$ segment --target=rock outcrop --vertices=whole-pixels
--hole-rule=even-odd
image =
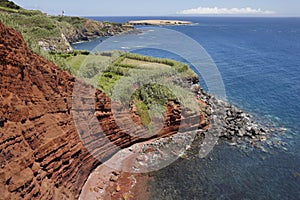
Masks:
[[[77,199],[81,189],[91,171],[101,164],[100,160],[91,155],[90,149],[94,149],[98,158],[108,158],[120,148],[127,147],[142,140],[138,137],[129,135],[117,125],[111,111],[111,101],[102,91],[96,90],[93,99],[95,107],[94,111],[82,109],[72,109],[72,93],[76,79],[71,75],[61,70],[52,63],[33,53],[27,47],[21,34],[5,26],[0,21],[0,157],[0,199]],[[186,128],[206,126],[203,116],[196,116],[191,113],[187,113],[188,119],[183,120],[180,115],[181,109],[177,104],[170,104],[168,108],[167,119],[165,126],[159,134],[152,136],[143,136],[143,141],[176,133],[180,120]],[[83,112],[84,120],[88,127],[76,127],[72,116],[79,112]],[[93,130],[93,126],[100,126],[104,134],[91,132],[87,133],[86,129]],[[95,116],[99,123],[89,124],[88,120]],[[82,83],[87,91],[94,90],[91,86]],[[138,117],[133,117],[137,123],[139,121]],[[88,144],[89,151],[86,147]]]
[[[137,33],[141,32],[133,27],[134,26],[118,23],[113,23],[103,22],[87,19],[82,18],[82,20],[86,20],[85,21],[83,28],[74,28],[71,30],[67,30],[62,32],[66,35],[66,40],[67,38],[68,42],[73,43],[92,40],[99,37],[113,36],[118,34],[125,33]]]

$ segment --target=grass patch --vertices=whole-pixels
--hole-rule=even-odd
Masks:
[[[116,74],[113,72],[103,72],[99,78],[98,76],[98,87],[104,91],[109,95],[111,95],[113,91],[112,91],[116,82],[120,80],[123,77],[120,75]]]
[[[151,123],[151,119],[149,113],[147,105],[144,102],[140,101],[135,101],[135,107],[136,105],[138,115],[141,117],[141,121],[144,126],[148,128],[149,128]]]
[[[67,59],[67,64],[73,68],[76,73],[79,70],[86,58],[86,55],[78,55],[76,56],[72,56],[68,58]]]
[[[157,63],[140,60],[137,60],[125,57],[120,64],[124,66],[131,66],[131,68],[139,68],[143,69],[156,70],[162,68],[170,68],[171,66],[164,64]]]
[[[95,76],[99,73],[105,71],[105,69],[113,63],[115,59],[119,57],[119,55],[117,52],[113,53],[103,53],[103,54],[98,52],[96,53],[90,53],[89,51],[87,56],[87,52],[83,51],[79,51],[76,55],[74,53],[73,55],[66,58],[67,65],[71,67],[79,77],[86,79],[89,79]]]

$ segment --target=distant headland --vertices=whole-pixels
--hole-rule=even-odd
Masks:
[[[193,22],[188,21],[172,20],[161,20],[157,19],[159,20],[141,20],[133,21],[129,21],[128,24],[133,25],[186,25],[193,24]]]

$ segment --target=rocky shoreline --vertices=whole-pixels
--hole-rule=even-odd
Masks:
[[[64,45],[64,51],[68,52],[73,51],[72,44],[90,41],[98,38],[114,36],[120,34],[131,34],[140,33],[140,31],[136,29],[132,26],[131,25],[119,24],[110,24],[106,25],[102,22],[99,22],[91,20],[87,20],[86,24],[87,28],[89,23],[90,25],[91,23],[95,24],[100,27],[96,28],[92,28],[76,29],[73,31],[68,31],[61,34],[61,40],[53,43],[53,42],[45,40],[43,41],[39,41],[38,44],[44,51],[61,51],[58,44],[62,41],[63,41]]]
[[[274,129],[263,125],[254,120],[252,116],[232,105],[211,95],[206,93],[196,84],[190,86],[200,101],[204,102],[209,106],[204,111],[209,120],[209,129],[205,130],[201,130],[182,133],[178,133],[172,136],[135,144],[129,148],[123,149],[114,155],[111,159],[104,163],[91,174],[82,191],[80,198],[81,200],[93,198],[96,199],[147,199],[149,194],[147,184],[151,177],[147,172],[159,170],[179,158],[203,157],[203,150],[208,155],[207,149],[204,145],[211,145],[211,151],[215,144],[212,140],[216,139],[216,142],[222,138],[230,145],[238,146],[244,144],[257,148],[261,148],[261,145],[271,137]]]
[[[103,37],[107,37],[112,36],[123,33],[128,34],[139,33],[139,31],[132,26],[123,24],[112,24],[110,25],[103,25],[102,29],[107,31],[94,30],[90,33],[85,30],[76,30],[76,32],[67,36],[66,37],[69,43],[73,44],[74,43],[90,41],[97,38]],[[97,22],[100,24],[103,22]]]
[[[207,115],[211,118],[214,125],[211,130],[216,137],[222,137],[234,142],[239,138],[247,137],[250,143],[257,140],[261,141],[265,141],[269,135],[271,131],[271,129],[259,123],[254,121],[254,120],[250,114],[248,114],[227,102],[219,99],[211,95],[207,94],[199,93],[200,98],[204,100],[209,105],[211,109],[206,111]]]

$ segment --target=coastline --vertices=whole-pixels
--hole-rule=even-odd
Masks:
[[[80,196],[81,200],[93,198],[100,199],[109,199],[113,200],[122,199],[148,199],[150,190],[149,181],[152,181],[151,173],[144,173],[145,167],[151,171],[153,165],[161,165],[157,160],[161,160],[165,161],[172,158],[174,152],[178,159],[185,159],[194,157],[194,156],[202,158],[201,151],[204,149],[205,137],[212,135],[218,139],[223,139],[229,145],[238,148],[244,145],[248,145],[254,148],[257,148],[264,152],[267,152],[264,147],[266,141],[272,137],[273,132],[279,131],[263,125],[253,119],[251,115],[224,101],[218,99],[211,95],[204,93],[202,89],[193,85],[190,87],[198,88],[194,91],[201,100],[210,105],[210,109],[205,111],[210,117],[210,119],[214,119],[213,126],[211,121],[208,129],[182,133],[167,137],[139,143],[127,148],[121,150],[115,154],[107,161],[98,167],[91,173],[82,190]],[[171,145],[167,150],[161,147],[167,143]],[[184,152],[175,152],[178,148],[184,149]],[[187,142],[192,138],[194,138],[192,143]],[[175,141],[171,144],[167,142],[171,140]]]
[[[131,27],[127,30],[125,30],[109,33],[102,35],[95,34],[88,37],[87,36],[77,37],[75,39],[71,38],[72,39],[67,38],[68,42],[72,45],[74,44],[78,44],[91,41],[102,38],[106,38],[111,37],[115,35],[122,34],[133,34],[140,33],[141,31],[137,29],[133,28],[135,27]],[[126,25],[123,27],[127,27]]]
[[[270,149],[263,148],[273,142],[272,141],[273,133],[276,132],[283,135],[288,130],[283,128],[270,128],[267,123],[256,118],[233,105],[215,98],[211,95],[207,94],[200,89],[194,92],[204,102],[211,108],[204,111],[210,119],[214,119],[215,126],[211,126],[209,130],[201,131],[195,133],[195,142],[190,146],[184,146],[188,150],[186,154],[180,154],[180,158],[185,159],[189,159],[197,154],[190,155],[189,150],[192,149],[197,153],[202,147],[203,141],[206,136],[211,134],[235,148],[239,148],[246,144],[247,146],[259,149],[264,154]],[[99,168],[102,178],[106,177],[106,180],[99,179],[99,174],[95,177],[103,182],[105,186],[90,188],[88,188],[88,192],[92,192],[97,194],[102,191],[105,192],[103,199],[109,199],[112,197],[116,199],[147,199],[149,192],[147,188],[148,182],[151,181],[151,175],[145,174],[128,173],[121,170],[112,169],[110,172],[108,168],[107,170],[105,164],[101,164]],[[124,165],[127,169],[131,168],[136,169],[137,166],[133,164],[137,161],[141,163],[145,161],[148,155],[147,153],[142,151],[133,158],[128,158],[128,161]],[[148,144],[157,148],[171,137],[167,137],[162,139],[155,139],[150,141],[137,144],[141,148]],[[132,152],[132,147],[124,149],[120,153]],[[86,183],[90,180],[95,180],[93,172],[89,174],[89,179]],[[0,124],[5,124],[7,119],[0,119]],[[158,152],[157,155],[163,154],[165,152]],[[115,156],[121,155],[117,153],[108,162]],[[78,43],[85,42],[87,40],[83,40]],[[215,120],[214,116],[218,116],[219,117]],[[273,146],[277,147],[274,141]],[[296,173],[295,178],[299,177]],[[97,38],[91,38],[91,40],[96,39]],[[283,149],[284,151],[288,151],[287,149]],[[83,198],[87,200],[91,198]],[[95,172],[99,169],[97,168]]]

